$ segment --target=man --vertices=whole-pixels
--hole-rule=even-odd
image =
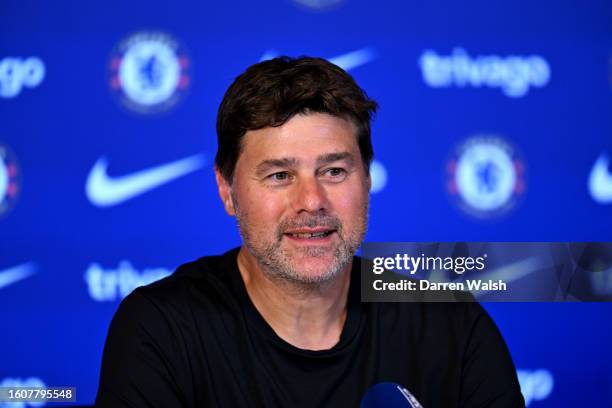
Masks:
[[[368,390],[380,383],[396,383],[408,390],[425,407],[524,407],[512,360],[500,335],[490,318],[477,303],[361,303],[359,289],[360,258],[353,257],[366,232],[370,183],[369,167],[373,154],[370,138],[370,120],[376,106],[345,71],[322,59],[284,57],[256,64],[235,80],[222,100],[217,119],[218,147],[215,170],[221,200],[228,214],[236,216],[244,245],[221,256],[207,257],[182,266],[170,277],[134,291],[122,303],[112,322],[104,352],[97,406],[108,407],[357,407]]]

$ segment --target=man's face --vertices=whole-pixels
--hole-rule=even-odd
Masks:
[[[314,113],[305,115],[296,115],[280,127],[271,127],[247,132],[242,141],[242,151],[235,168],[233,183],[229,185],[217,174],[221,195],[229,214],[236,215],[242,237],[250,255],[256,259],[259,266],[270,276],[301,284],[319,284],[330,280],[348,264],[364,237],[367,224],[370,178],[366,174],[356,138],[356,128],[351,122],[325,114]]]

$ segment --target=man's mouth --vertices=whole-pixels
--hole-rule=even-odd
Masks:
[[[298,230],[288,231],[284,234],[295,239],[322,239],[329,236],[337,230],[331,229],[316,229],[314,230]]]

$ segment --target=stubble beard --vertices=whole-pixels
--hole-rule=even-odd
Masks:
[[[341,221],[336,217],[324,214],[319,214],[282,220],[276,230],[274,241],[268,241],[252,234],[247,227],[249,223],[249,214],[242,211],[234,196],[235,213],[242,239],[248,250],[254,257],[264,273],[268,278],[280,284],[288,284],[303,291],[309,291],[318,289],[333,281],[350,262],[365,236],[368,219],[369,201],[367,197],[361,213],[361,223],[348,237]],[[299,260],[306,258],[316,258],[328,255],[330,249],[315,246],[299,248],[298,259],[290,255],[283,247],[284,232],[291,229],[298,229],[306,227],[311,228],[320,227],[333,228],[341,242],[333,250],[332,262],[326,270],[320,273],[311,273],[307,270],[300,269]]]

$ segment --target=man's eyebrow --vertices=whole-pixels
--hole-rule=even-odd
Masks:
[[[263,174],[269,170],[273,168],[281,168],[296,167],[299,161],[295,158],[282,158],[280,159],[268,159],[261,162],[255,167],[255,171],[257,175]]]
[[[343,160],[347,161],[350,166],[354,163],[354,158],[352,154],[348,152],[338,152],[336,153],[330,153],[317,157],[317,166],[321,166],[335,162]]]
[[[272,159],[266,159],[257,164],[255,168],[255,173],[258,175],[262,175],[274,168],[294,168],[299,166],[299,159],[292,157],[286,157],[288,158]],[[322,155],[317,157],[316,163],[318,167],[323,166],[337,161],[346,160],[350,166],[354,163],[354,158],[352,154],[348,152],[336,152]]]

